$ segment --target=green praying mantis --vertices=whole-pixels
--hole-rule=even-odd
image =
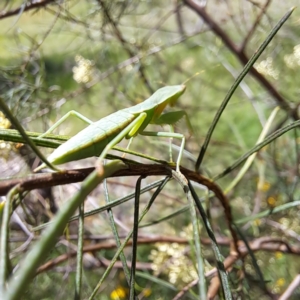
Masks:
[[[180,172],[180,164],[185,144],[185,139],[184,135],[172,132],[153,132],[144,130],[148,124],[157,124],[161,125],[166,124],[172,125],[185,116],[189,131],[193,129],[185,111],[178,111],[161,114],[167,105],[173,106],[181,95],[185,92],[186,86],[182,85],[167,86],[159,89],[151,96],[141,103],[131,107],[120,110],[105,117],[96,122],[91,121],[75,111],[71,111],[64,116],[44,133],[39,137],[43,137],[52,131],[71,115],[75,115],[82,120],[90,124],[90,125],[71,138],[66,142],[60,146],[48,157],[48,161],[53,165],[57,165],[93,156],[99,156],[98,164],[101,165],[101,163],[110,150],[124,138],[131,139],[139,134],[147,136],[167,137],[181,139],[181,144],[176,165],[176,171]],[[46,164],[42,164],[35,171],[45,168]]]

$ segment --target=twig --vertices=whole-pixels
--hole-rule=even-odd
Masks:
[[[37,1],[32,1],[26,4],[24,4],[22,5],[18,8],[12,10],[0,12],[0,19],[2,19],[13,16],[13,15],[17,15],[21,12],[28,11],[30,10],[39,8],[44,7],[53,2],[55,2],[55,0],[43,0],[45,1],[39,0],[35,0]],[[23,6],[25,5],[25,7]]]
[[[98,0],[98,2],[101,6],[103,9],[104,14],[107,19],[112,26],[114,32],[117,38],[121,43],[126,51],[129,55],[131,57],[135,56],[135,54],[130,48],[128,45],[128,43],[123,36],[117,25],[111,17],[106,6],[102,0]],[[153,93],[154,91],[149,82],[144,72],[144,68],[143,65],[140,65],[139,70],[140,76],[143,81],[147,87],[150,92]]]
[[[238,47],[230,38],[226,33],[207,13],[205,9],[192,0],[184,0],[184,3],[198,14],[207,24],[216,35],[221,38],[223,42],[227,47],[239,60],[243,65],[246,65],[249,59],[245,53],[242,48]],[[254,78],[256,78],[259,83],[273,96],[279,106],[287,112],[290,116],[296,120],[299,120],[297,109],[290,107],[289,103],[283,98],[272,84],[260,73],[254,68],[250,68],[250,72]]]
[[[280,300],[288,300],[292,295],[294,291],[300,284],[300,275],[298,274],[291,283],[286,290],[281,296],[279,299]]]
[[[271,0],[267,0],[260,13],[257,17],[254,23],[253,24],[251,29],[249,30],[247,35],[242,43],[240,48],[240,52],[244,52],[248,42],[251,38],[253,34],[260,22],[264,14],[265,14],[268,7],[271,2]]]

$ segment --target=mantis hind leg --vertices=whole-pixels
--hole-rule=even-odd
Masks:
[[[126,150],[129,150],[131,144],[133,140],[133,137],[131,137],[126,148]],[[122,158],[125,158],[126,154],[127,153],[123,153]]]
[[[169,155],[170,161],[172,164],[173,160],[172,147],[173,141],[173,137],[170,137],[169,142]],[[170,131],[172,133],[174,133],[174,127],[173,125],[169,125]]]
[[[161,115],[158,118],[154,119],[152,123],[159,125],[163,125],[168,124],[170,127],[170,133],[164,132],[149,132],[145,131],[140,134],[152,136],[169,137],[170,139],[170,146],[169,150],[170,156],[170,160],[172,163],[172,139],[175,138],[180,139],[182,140],[177,160],[176,171],[179,172],[181,159],[184,151],[185,142],[185,138],[182,134],[174,133],[174,124],[178,122],[181,119],[185,117],[186,123],[191,136],[193,132],[193,129],[190,121],[186,112],[182,110],[180,111],[169,112]]]
[[[49,128],[46,132],[39,136],[39,138],[41,138],[52,132],[68,118],[71,116],[72,116],[76,117],[85,122],[89,124],[92,124],[93,122],[81,114],[76,111],[72,110],[71,110],[61,118],[53,125]]]
[[[180,172],[180,165],[182,157],[184,151],[185,143],[185,139],[184,135],[178,133],[170,132],[157,132],[145,131],[140,133],[141,135],[150,136],[162,137],[173,138],[181,139],[181,144],[177,160],[176,165],[176,172]]]

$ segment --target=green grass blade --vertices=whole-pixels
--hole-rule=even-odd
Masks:
[[[138,246],[138,235],[139,215],[139,206],[141,187],[141,183],[143,178],[142,176],[138,178],[136,185],[135,193],[134,210],[133,234],[132,237],[132,255],[131,262],[130,283],[130,288],[129,299],[132,300],[134,299],[135,295],[136,267],[137,248]]]
[[[0,252],[0,296],[1,300],[5,290],[6,281],[10,272],[9,250],[9,246],[8,242],[9,238],[9,224],[11,213],[11,206],[15,195],[21,192],[20,189],[19,184],[12,189],[10,191],[7,196],[7,198],[3,211],[3,216],[0,216],[1,225],[1,229]]]
[[[36,146],[34,142],[29,138],[22,126],[17,119],[18,118],[15,118],[6,104],[0,96],[0,107],[3,111],[6,116],[20,133],[26,142],[40,159],[49,167],[54,170],[57,170],[57,168],[56,168],[50,163],[48,161]]]
[[[83,244],[84,224],[84,204],[82,203],[79,207],[79,212],[78,233],[77,254],[76,274],[75,285],[75,293],[74,300],[79,300],[81,299],[82,279],[82,271],[83,251]]]
[[[218,122],[221,116],[233,94],[241,82],[248,73],[255,63],[279,30],[287,20],[293,12],[294,7],[287,12],[271,31],[264,42],[263,42],[259,48],[250,59],[244,67],[242,71],[233,84],[224,99],[216,114],[212,123],[209,129],[204,142],[201,148],[195,167],[197,173],[199,169],[209,144],[211,137]]]
[[[236,225],[241,224],[248,223],[246,222],[252,221],[275,214],[279,212],[285,211],[287,209],[298,206],[300,205],[300,200],[296,201],[295,201],[284,204],[271,209],[266,210],[254,215],[243,218],[238,220],[234,222]]]
[[[193,229],[193,238],[195,247],[195,251],[197,264],[197,271],[199,278],[198,286],[200,299],[206,299],[206,281],[205,276],[204,263],[201,249],[200,236],[199,228],[198,224],[198,220],[194,203],[190,188],[188,186],[188,182],[186,178],[180,173],[172,171],[172,175],[175,180],[181,185],[186,195],[188,202],[190,212]]]
[[[150,222],[142,224],[138,227],[142,228],[147,227],[157,224],[158,224],[167,220],[174,218],[174,217],[183,213],[189,210],[189,205],[185,205],[187,206],[182,207],[170,214],[169,214],[166,216]]]
[[[24,131],[28,137],[29,136],[32,141],[38,146],[53,148],[56,148],[62,144],[60,143],[67,141],[70,137],[67,136],[55,135],[50,134],[43,138],[38,138],[38,136],[42,134],[41,133]],[[0,140],[8,141],[18,143],[26,143],[25,139],[22,136],[17,130],[11,129],[0,129]]]
[[[220,276],[221,281],[224,294],[226,300],[232,299],[231,291],[230,288],[227,274],[223,262],[223,256],[222,256],[220,251],[214,234],[209,221],[206,215],[204,208],[203,208],[200,200],[191,183],[189,181],[189,187],[191,191],[192,195],[197,206],[199,212],[203,220],[203,222],[209,237],[211,241],[212,248],[214,253],[217,264],[217,269]]]
[[[243,177],[246,173],[252,164],[255,158],[257,153],[254,153],[250,156],[249,156],[245,164],[234,179],[224,191],[224,193],[225,195],[234,188],[237,184]],[[262,142],[269,130],[272,123],[273,122],[276,115],[279,110],[279,107],[276,107],[272,112],[265,125],[260,135],[256,144],[256,145]]]
[[[13,277],[9,282],[7,288],[7,292],[3,295],[2,300],[19,300],[24,293],[24,291],[35,275],[36,269],[43,260],[47,253],[55,246],[57,239],[62,233],[71,216],[73,215],[75,211],[83,202],[89,193],[106,177],[114,173],[118,170],[126,168],[126,166],[120,161],[114,161],[105,166],[103,174],[99,174],[96,170],[90,174],[82,184],[80,190],[63,205],[51,224],[46,230],[39,241],[27,255],[24,259],[18,270],[15,273]]]
[[[136,193],[132,193],[128,195],[112,201],[109,203],[99,208],[88,211],[83,214],[85,218],[105,211],[109,209],[117,206],[130,200],[134,198],[135,194]],[[141,190],[141,193],[145,193],[160,185],[165,180],[158,180],[148,185]],[[49,226],[53,223],[51,220],[49,223],[43,224],[32,229],[32,231],[38,231]],[[80,215],[75,215],[69,219],[69,222],[71,222],[78,219]]]
[[[85,213],[85,217],[88,217],[102,212],[119,205],[128,201],[134,198],[135,197],[135,193],[132,193],[128,195],[109,202],[109,203],[99,208],[92,210],[88,211]],[[141,190],[141,194],[145,193],[161,185],[164,181],[165,180],[158,180],[148,185],[142,189]],[[77,220],[79,216],[75,216],[70,219],[70,221],[72,221]],[[40,227],[36,228],[38,229],[42,228]]]
[[[268,136],[265,140],[254,147],[246,153],[233,163],[230,167],[226,168],[223,172],[213,178],[214,182],[215,181],[223,177],[229,173],[245,161],[254,153],[258,151],[282,135],[291,130],[299,126],[300,124],[300,120],[298,120],[276,131],[272,134]]]
[[[113,213],[111,208],[109,208],[108,210],[107,208],[108,217],[109,215],[110,224],[114,237],[116,244],[116,246],[119,248],[121,246],[121,242],[117,228],[116,223],[115,224]],[[120,257],[122,264],[126,280],[127,280],[128,286],[130,286],[130,271],[128,267],[125,255],[123,251],[120,253]],[[107,180],[104,180],[103,186],[104,184],[105,198],[106,204],[109,204],[110,202],[109,194],[108,191]]]
[[[96,295],[98,291],[105,279],[107,277],[116,261],[120,254],[121,253],[131,237],[133,233],[133,230],[131,230],[125,239],[122,244],[118,249],[111,261],[109,265],[105,271],[103,275],[96,286],[94,290],[88,299],[89,300],[93,300]],[[142,212],[139,219],[139,223],[142,220],[149,210],[156,198],[169,180],[171,178],[167,177],[161,182],[157,189],[152,196],[150,200]]]

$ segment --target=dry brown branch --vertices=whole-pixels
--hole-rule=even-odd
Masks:
[[[262,18],[266,12],[266,11],[268,7],[271,2],[271,0],[267,0],[265,4],[261,10],[261,11],[258,15],[250,30],[249,30],[247,35],[242,43],[241,47],[240,48],[242,52],[244,52],[247,45],[252,36],[260,22]]]
[[[0,14],[0,19],[2,19],[16,15],[18,15],[23,12],[44,7],[56,1],[54,0],[43,0],[45,1],[39,0],[35,0],[28,2],[15,9],[7,11],[1,11]]]
[[[289,254],[300,255],[300,244],[298,247],[286,246],[286,242],[282,240],[282,245],[278,239],[267,237],[263,237],[254,240],[249,243],[250,248],[253,252],[262,251],[276,252],[279,251]],[[174,236],[154,236],[150,237],[140,237],[138,240],[138,244],[143,245],[147,244],[162,243],[170,243],[187,244],[189,243],[188,239]],[[54,259],[49,261],[43,265],[38,269],[37,274],[48,270],[70,258],[75,257],[77,253],[76,251],[71,251],[66,254],[64,254]],[[111,250],[116,248],[116,244],[115,241],[104,241],[96,244],[85,246],[83,250],[84,253],[89,252],[96,252],[102,250]],[[233,255],[229,255],[224,261],[224,265],[226,270],[230,270],[238,258],[238,257]],[[219,245],[230,247],[231,239],[224,237],[218,237],[217,241]],[[239,241],[239,250],[242,254],[243,258],[248,255],[249,252],[242,241]],[[206,277],[217,277],[217,270],[218,269],[214,268],[205,274]],[[201,238],[201,243],[206,245],[210,245],[211,243],[210,239],[206,238]],[[132,241],[129,241],[126,247],[127,247],[132,245]]]
[[[126,51],[129,55],[129,57],[131,57],[135,56],[135,54],[131,49],[128,42],[126,40],[123,36],[116,23],[110,15],[108,10],[106,6],[102,0],[98,0],[99,5],[102,7],[105,16],[109,22],[112,26],[113,31],[116,37],[120,42]],[[142,80],[144,82],[148,89],[150,93],[153,93],[154,91],[149,82],[145,74],[143,65],[141,64],[139,68],[139,73]]]
[[[300,245],[296,246],[292,246],[287,243],[284,239],[267,237],[260,237],[250,242],[249,246],[252,252],[263,251],[275,252],[279,251],[285,253],[300,256]],[[208,299],[213,299],[216,295],[220,287],[220,281],[218,275],[217,269],[215,267],[204,275],[207,277],[212,277],[208,291]],[[238,256],[230,254],[223,262],[226,270],[229,271],[237,260],[240,259]],[[182,297],[187,291],[198,283],[198,280],[194,280],[181,290],[172,300],[177,300],[182,298]],[[238,241],[239,248],[239,252],[242,256],[241,258],[245,258],[249,254],[248,250],[243,241]],[[229,246],[231,241],[225,239],[219,240],[217,237],[218,244],[226,245]],[[203,244],[209,241],[201,239]]]
[[[24,191],[28,191],[39,188],[61,185],[83,181],[95,168],[85,168],[87,169],[67,170],[60,173],[43,173],[31,175],[21,178],[17,178],[7,179],[0,181],[0,195],[6,195],[9,190],[19,183]],[[135,176],[145,176],[166,175],[170,175],[170,172],[166,166],[158,164],[131,164],[127,163],[128,169],[116,172],[112,177]],[[215,194],[217,198],[222,198],[222,202],[226,198],[218,185],[202,175],[188,169],[181,167],[181,172],[189,179],[205,186]]]
[[[23,191],[27,191],[39,188],[49,187],[53,186],[82,181],[92,172],[93,168],[67,171],[59,173],[48,173],[32,175],[24,178],[11,179],[0,181],[0,194],[4,195],[12,188],[18,184]],[[234,240],[236,247],[237,239],[234,231],[232,228],[233,219],[229,202],[222,190],[218,185],[202,175],[191,170],[181,167],[181,171],[188,179],[203,185],[213,192],[220,202],[224,210],[225,217]],[[121,170],[112,175],[112,177],[139,176],[170,175],[170,168],[160,164],[153,164],[149,165],[141,164],[127,164],[129,169]]]
[[[300,255],[300,246],[297,247],[288,245],[284,240],[276,238],[262,237],[252,241],[249,243],[251,251],[255,252],[260,251],[266,251],[275,252],[279,251],[290,254],[296,255]],[[169,243],[188,244],[188,240],[184,238],[165,236],[157,236],[149,238],[138,238],[138,244],[151,244],[159,242],[162,243]],[[37,270],[37,274],[44,272],[66,261],[66,260],[76,256],[76,251],[71,251],[66,254],[61,255],[54,259],[49,261],[43,265]],[[208,291],[208,299],[213,299],[220,287],[220,283],[217,274],[217,269],[215,268],[205,274],[206,277],[212,277],[209,290]],[[84,247],[83,251],[84,253],[91,252],[96,252],[105,249],[107,250],[116,248],[116,243],[113,241],[106,241]],[[224,265],[227,271],[231,271],[230,270],[238,258],[236,255],[229,255],[224,261]],[[172,300],[179,299],[191,288],[197,284],[197,280],[194,280],[181,290]],[[239,251],[244,259],[249,254],[248,250],[242,241],[239,241]],[[221,237],[216,239],[218,243],[230,247],[231,240],[225,237]],[[295,289],[295,285],[300,283],[296,279],[299,280],[298,275],[290,285],[291,288],[286,291],[282,296],[283,297],[285,293],[292,293],[292,288]],[[208,245],[212,242],[207,238],[202,238],[201,243]],[[130,240],[126,246],[131,246],[132,242]],[[104,262],[101,260],[102,266]],[[140,268],[144,267],[141,264]],[[281,299],[287,299],[286,297]]]
[[[205,10],[204,8],[192,0],[184,0],[185,4],[199,15],[217,36],[222,39],[223,42],[227,47],[238,59],[242,64],[242,65],[246,65],[249,59],[245,53],[243,48],[236,45],[227,34],[211,17]],[[250,68],[250,73],[273,97],[276,101],[279,106],[287,112],[290,116],[296,120],[299,120],[297,109],[291,107],[287,101],[283,98],[272,84],[260,73],[254,68]]]
[[[11,179],[0,181],[0,195],[4,195],[13,187],[18,184],[19,184],[23,191],[27,191],[39,188],[50,187],[52,186],[65,184],[82,181],[92,172],[93,168],[76,170],[60,172],[62,173],[49,173],[32,175],[24,178]],[[228,224],[232,224],[233,219],[228,199],[227,199],[222,190],[218,185],[202,175],[188,169],[181,167],[181,171],[188,179],[203,185],[207,187],[211,191],[212,191],[219,200],[223,207],[226,219]],[[144,164],[128,164],[128,169],[119,171],[112,175],[112,177],[137,176],[171,175],[170,172],[170,168],[163,165],[157,164],[146,165]]]
[[[143,238],[139,238],[138,240],[138,244],[151,244],[159,242],[162,243],[169,243],[188,244],[188,240],[184,238],[164,236],[159,236],[157,237]],[[68,259],[76,256],[78,252],[74,251],[71,251],[67,253],[62,255],[61,255],[54,259],[49,261],[43,265],[37,270],[37,274],[44,272],[63,262]],[[116,247],[116,245],[115,241],[108,241],[100,243],[99,243],[92,245],[87,246],[83,248],[83,253],[90,252],[96,252],[104,249],[108,250],[117,248]],[[126,244],[126,248],[127,247],[132,245],[132,240]]]

